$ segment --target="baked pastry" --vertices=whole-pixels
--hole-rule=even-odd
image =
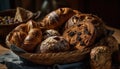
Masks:
[[[117,40],[112,36],[106,36],[108,37],[101,38],[101,39],[97,44],[96,42],[96,46],[103,45],[109,47],[112,52],[115,52],[119,50],[119,48]]]
[[[40,28],[39,27],[35,21],[31,20],[30,20],[26,23],[21,24],[14,29],[15,30],[23,31],[23,32],[27,33],[31,30],[30,29],[36,28]]]
[[[45,39],[52,36],[60,36],[60,33],[57,31],[53,29],[48,29],[50,30],[45,30],[43,33],[43,39]]]
[[[6,38],[7,47],[8,46],[15,45],[19,47],[21,47],[25,38],[27,35],[28,34],[22,31],[14,30],[14,31],[9,33]]]
[[[24,40],[24,42],[21,48],[26,50],[27,51],[33,51],[35,49],[36,45],[40,43],[42,38],[42,34],[41,30],[37,28],[35,28],[31,29],[28,33],[28,34]]]
[[[49,37],[43,41],[39,47],[40,47],[40,48],[39,52],[44,53],[50,53],[61,52],[68,51],[70,47],[69,48],[69,43],[61,36],[52,36],[50,37]]]
[[[46,29],[53,29],[57,28],[67,21],[69,18],[75,14],[81,13],[76,10],[74,10],[70,8],[60,8],[58,9],[54,11],[53,11],[47,15],[45,17],[40,23],[40,26]]]
[[[82,22],[84,23],[79,23],[74,25],[74,26],[71,27],[64,31],[66,32],[63,33],[63,37],[70,43],[71,47],[72,48],[79,49],[80,50],[84,48],[86,47],[84,46],[89,46],[93,44],[96,37],[97,32],[94,25],[92,23],[86,22]]]
[[[41,29],[36,26],[38,25],[34,25],[37,23],[31,23],[34,21],[29,21],[28,23],[24,24],[22,24],[18,26],[9,33],[6,38],[6,43],[9,47],[14,44],[15,45],[25,50],[25,51],[32,52],[33,52],[37,45],[38,44],[41,42],[42,38],[42,34]]]
[[[19,31],[17,30],[22,31],[26,33],[28,32],[28,28],[27,24],[20,24],[20,25],[14,28],[14,30]]]
[[[90,61],[91,69],[111,69],[111,52],[109,48],[105,46],[99,46],[94,48],[93,48],[90,53]]]
[[[33,13],[30,11],[20,7],[17,7],[15,16],[14,21],[24,22],[25,21],[29,19],[33,16]]]
[[[32,20],[29,20],[26,24],[29,32],[30,29],[36,28],[40,28],[38,24],[36,24],[38,23]]]

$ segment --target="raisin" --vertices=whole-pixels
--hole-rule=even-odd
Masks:
[[[81,37],[79,36],[77,36],[76,40],[79,41],[81,41]]]
[[[71,32],[67,34],[72,37],[73,36],[75,35],[75,32]]]
[[[91,35],[91,34],[86,27],[84,30],[85,35],[86,34]]]
[[[82,46],[86,46],[85,45],[83,41],[80,41],[80,45]]]
[[[72,47],[76,46],[76,43],[73,43],[69,45]]]

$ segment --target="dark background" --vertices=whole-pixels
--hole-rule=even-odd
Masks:
[[[48,4],[47,9],[49,9],[47,13],[55,9],[62,7],[68,7],[81,11],[83,13],[91,13],[96,15],[102,18],[104,22],[108,25],[113,27],[118,28],[120,29],[120,17],[119,19],[120,13],[120,8],[119,10],[120,4],[120,0],[46,0],[47,1],[48,1],[49,6]],[[19,6],[32,11],[35,12],[39,10],[43,10],[41,9],[45,1],[45,0],[0,0],[0,10],[10,9],[14,9],[18,6]],[[56,4],[55,5],[51,5],[53,4],[52,1],[56,2]],[[56,6],[55,7],[55,8],[52,7]]]

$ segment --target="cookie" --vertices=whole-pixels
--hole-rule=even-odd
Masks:
[[[83,13],[74,15],[66,22],[65,26],[64,30],[65,28],[65,30],[78,23],[88,22],[93,24],[94,25],[96,30],[98,30],[98,33],[97,38],[101,38],[100,37],[105,35],[106,29],[104,26],[105,23],[102,21],[102,19],[95,15],[91,14],[81,14]]]
[[[96,37],[96,31],[95,27],[92,23],[86,22],[82,22],[84,23],[79,23],[71,27],[64,31],[66,32],[63,33],[63,37],[70,43],[72,49],[73,48],[81,50],[81,48],[83,48],[87,46],[89,46],[93,44]]]
[[[49,37],[43,41],[42,42],[40,45],[40,52],[43,53],[54,53],[61,52],[68,51],[70,47],[69,48],[69,43],[61,36],[53,36]]]
[[[53,29],[57,28],[67,21],[69,18],[75,14],[79,13],[81,13],[76,11],[78,10],[74,10],[70,8],[60,8],[58,9],[54,11],[53,11],[44,17],[42,21],[39,22],[41,27],[45,28],[46,29]]]

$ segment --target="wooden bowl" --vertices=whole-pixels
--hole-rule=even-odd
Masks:
[[[29,17],[29,18],[25,20],[22,22],[11,24],[0,24],[0,36],[1,38],[5,38],[7,34],[11,31],[17,26],[23,23],[24,23],[32,18],[33,17]],[[0,16],[4,17],[5,16],[15,17],[16,11],[16,9],[7,9],[9,10],[1,11],[0,12]]]

